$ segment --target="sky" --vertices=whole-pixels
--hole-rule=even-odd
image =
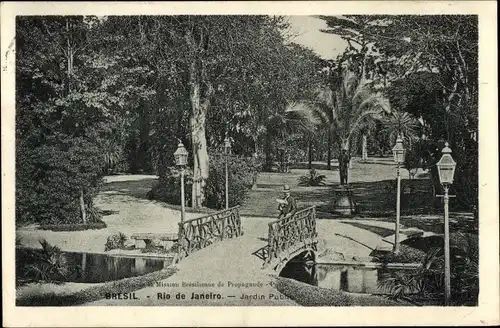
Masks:
[[[326,23],[321,19],[311,16],[288,16],[290,27],[290,32],[299,35],[292,41],[302,45],[311,49],[324,59],[333,59],[337,57],[337,55],[342,53],[347,46],[347,43],[338,36],[321,32],[320,29],[323,29],[327,27]]]

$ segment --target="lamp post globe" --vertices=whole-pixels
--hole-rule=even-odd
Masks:
[[[182,141],[179,141],[178,147],[174,154],[175,162],[176,160],[176,165],[182,167],[186,165],[187,165],[187,163],[188,153],[183,144]]]
[[[403,146],[403,141],[401,137],[401,136],[398,135],[395,146],[394,146],[392,150],[395,163],[400,164],[404,162],[405,156],[405,150]]]
[[[451,155],[452,151],[449,147],[448,141],[445,144],[445,148],[443,148],[442,153],[443,154],[437,165],[440,182],[443,186],[450,186],[453,182],[456,165],[456,163],[453,159]]]
[[[228,137],[227,136],[224,140],[224,145],[225,153],[228,154],[230,153],[231,147],[231,143]]]
[[[404,162],[405,150],[403,146],[403,141],[400,135],[398,135],[395,146],[392,148],[395,163],[397,164],[397,183],[396,212],[395,235],[394,246],[393,250],[395,254],[399,254],[400,248],[400,214],[401,192],[401,182],[400,169],[400,165]]]

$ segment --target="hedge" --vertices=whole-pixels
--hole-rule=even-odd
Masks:
[[[101,221],[100,222],[96,222],[84,224],[75,223],[67,224],[43,224],[39,226],[40,231],[41,230],[60,231],[77,231],[88,230],[90,229],[95,230],[107,228],[107,226],[105,222]]]
[[[290,298],[300,305],[305,306],[393,306],[412,305],[400,302],[399,302],[380,296],[354,294],[322,288],[306,284],[292,279],[281,277],[277,277],[274,285],[279,292]]]

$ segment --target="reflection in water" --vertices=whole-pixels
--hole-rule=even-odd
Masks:
[[[67,266],[70,272],[64,281],[73,282],[78,282],[95,283],[115,280],[142,275],[168,267],[172,262],[172,258],[157,258],[135,257],[122,257],[103,254],[84,253],[72,252],[64,252],[63,255]],[[31,264],[29,257],[23,256],[20,253],[16,261],[16,265],[25,266]],[[23,269],[16,272],[21,276],[24,274]]]
[[[102,254],[70,253],[64,253],[67,263],[79,268],[74,274],[68,277],[68,281],[94,283],[115,280],[142,275],[155,271],[160,270],[170,265],[173,260],[169,259],[136,257],[121,257]]]
[[[318,265],[318,286],[331,289],[355,293],[366,293],[370,294],[379,293],[380,291],[377,285],[379,279],[380,273],[384,269],[378,269],[350,266]]]
[[[279,276],[290,278],[312,285],[320,287],[354,293],[361,293],[374,294],[384,292],[378,288],[378,281],[384,277],[391,274],[392,271],[385,269],[379,269],[340,265],[313,265],[308,267],[304,261],[296,260],[289,262],[281,272]]]
[[[378,278],[378,269],[373,269],[350,267],[343,267],[326,265],[324,266],[318,266],[318,286],[321,287],[356,293],[377,293],[379,290],[377,286]]]

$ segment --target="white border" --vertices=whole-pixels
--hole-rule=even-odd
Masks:
[[[499,324],[499,272],[498,155],[498,140],[497,119],[498,111],[496,1],[399,1],[361,1],[355,2],[341,1],[277,2],[181,2],[161,3],[87,2],[1,3],[1,34],[2,80],[1,97],[2,119],[1,141],[2,151],[2,272],[4,287],[2,292],[4,321],[4,326],[76,326],[207,326],[334,325],[434,325],[490,325]],[[389,308],[379,307],[310,308],[300,307],[151,307],[89,307],[25,308],[15,307],[14,262],[14,173],[14,123],[15,103],[14,92],[15,64],[10,45],[14,35],[15,15],[82,14],[110,15],[165,14],[274,14],[278,15],[401,14],[453,14],[478,14],[480,34],[480,113],[479,118],[480,166],[480,289],[479,306],[466,308],[410,307]]]

